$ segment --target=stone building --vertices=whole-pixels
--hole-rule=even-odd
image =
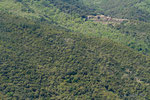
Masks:
[[[127,19],[123,19],[113,18],[108,16],[102,15],[95,15],[97,16],[92,15],[88,15],[87,18],[87,20],[98,21],[106,22],[110,22],[114,23],[112,22],[116,23],[120,23],[124,21],[124,20],[128,20]]]

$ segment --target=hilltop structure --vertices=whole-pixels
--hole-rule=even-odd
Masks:
[[[116,23],[120,23],[128,19],[123,19],[113,18],[108,16],[102,15],[95,15],[97,16],[92,15],[88,15],[87,18],[87,20],[96,21],[100,22],[98,21],[105,22],[109,22]]]

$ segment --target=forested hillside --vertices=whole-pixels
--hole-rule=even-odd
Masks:
[[[99,13],[100,13],[114,17],[123,18],[136,19],[142,21],[146,21],[150,22],[150,5],[149,7],[150,1],[148,0],[81,0],[83,3],[85,5],[92,9],[96,9],[96,12]]]
[[[72,1],[61,0],[63,1],[57,0],[47,0],[49,1],[43,0],[39,1],[35,0],[29,0],[31,1],[25,0],[20,0],[22,1],[14,0],[2,0],[0,3],[0,9],[3,11],[8,12],[12,14],[30,19],[34,20],[38,20],[44,22],[66,29],[69,31],[72,31],[77,33],[90,35],[98,37],[105,37],[130,47],[144,54],[150,54],[150,50],[149,41],[148,43],[145,39],[149,38],[149,30],[148,32],[149,27],[148,26],[143,28],[143,30],[148,30],[144,32],[146,34],[139,42],[138,36],[135,36],[135,33],[131,32],[130,34],[122,34],[122,31],[118,30],[118,28],[111,28],[107,25],[103,25],[101,22],[97,23],[89,21],[86,21],[80,17],[80,13],[84,11],[88,13],[85,9],[88,9],[90,8],[85,8],[84,10],[82,7],[84,6],[76,5],[81,2],[81,1],[76,4],[77,1]],[[79,13],[76,9],[77,6],[80,12]],[[134,28],[138,27],[138,23]],[[127,27],[124,31],[128,31]],[[72,7],[73,3],[75,5]],[[75,9],[72,8],[75,7]]]
[[[0,60],[0,76],[1,74],[0,83],[0,89],[2,98],[9,99],[14,99],[16,98],[23,99],[27,98],[32,99],[40,98],[55,99],[76,99],[84,99],[101,98],[105,99],[112,98],[124,99],[126,98],[131,99],[133,95],[137,96],[133,98],[149,99],[149,76],[150,78],[149,70],[150,58],[140,54],[126,47],[107,39],[101,38],[97,38],[75,34],[69,33],[63,30],[55,29],[47,24],[34,22],[33,21],[24,19],[1,13],[0,20],[1,18],[0,25],[1,34],[0,37],[0,55],[1,53]]]
[[[133,0],[131,1],[111,0],[47,0],[0,0],[0,99],[5,100],[23,100],[27,99],[32,100],[65,100],[98,100],[150,100],[150,45],[149,12],[148,0]],[[119,24],[104,24],[101,22],[95,22],[86,20],[86,16],[91,14],[102,14],[109,15],[113,17],[124,18],[128,18],[128,21],[125,21]],[[134,13],[137,11],[142,11],[137,14]]]

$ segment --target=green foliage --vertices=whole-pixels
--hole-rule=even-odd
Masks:
[[[134,33],[130,31],[130,35],[126,34],[121,34],[124,32],[117,29],[121,26],[117,26],[117,28],[113,29],[111,26],[111,28],[106,25],[101,24],[103,23],[97,22],[97,23],[89,21],[85,21],[84,19],[80,17],[83,13],[84,11],[88,13],[90,13],[90,9],[89,11],[87,11],[81,7],[84,7],[79,5],[85,2],[77,1],[79,2],[75,1],[71,0],[72,1],[64,0],[60,1],[60,0],[35,0],[29,0],[31,1],[25,0],[19,1],[11,0],[11,2],[8,0],[2,0],[0,3],[0,9],[4,9],[2,11],[8,12],[15,15],[38,21],[40,21],[52,24],[54,26],[74,32],[91,36],[98,37],[103,37],[108,38],[119,43],[123,44],[143,53],[144,54],[150,54],[150,48],[148,39],[146,39],[150,36],[148,34],[149,30],[146,31],[147,36],[145,38],[141,38],[139,42],[138,37],[134,37]],[[143,30],[147,28],[142,28],[140,29]],[[78,6],[78,10],[75,9],[77,9],[76,7]],[[71,8],[72,6],[73,8],[73,9]],[[127,26],[130,27],[130,26],[131,25]]]
[[[128,21],[118,25],[104,25],[100,22],[97,23],[84,20],[85,15],[92,14],[104,13],[104,14],[118,17],[136,19],[144,21],[149,21],[149,11],[148,0],[143,1],[133,0],[124,1],[116,0],[95,0],[91,2],[91,0],[24,0],[1,0],[0,3],[0,99],[38,99],[42,100],[49,99],[79,99],[83,100],[94,99],[111,100],[126,99],[131,99],[150,100],[150,83],[150,57],[149,59],[150,50],[149,23],[137,21]]]
[[[92,99],[104,99],[102,100],[111,99],[113,100],[118,99],[149,99],[149,90],[150,74],[149,72],[150,58],[139,53],[127,47],[113,41],[109,39],[96,37],[92,37],[87,35],[79,34],[72,32],[68,32],[64,29],[42,22],[29,20],[25,18],[13,17],[15,16],[5,13],[1,13],[0,16],[0,32],[1,30],[0,39],[0,93],[3,97],[3,99],[65,99],[79,99],[83,100]]]
[[[149,54],[150,50],[150,31],[149,26],[150,28],[150,23],[143,22],[137,21],[128,21],[130,22],[126,22],[119,25],[113,26],[110,27],[118,30],[122,33],[132,37],[133,38],[134,38],[137,44],[136,44],[133,42],[129,43],[128,46],[139,51],[144,53],[145,54]]]
[[[150,22],[150,5],[149,7],[150,1],[148,0],[79,0],[83,2],[83,4],[87,6],[92,9],[96,9],[96,14],[99,13],[114,17],[121,18],[136,19],[142,21],[146,21]]]
[[[31,0],[30,2],[26,0],[22,0],[22,2],[19,2],[11,1],[11,3],[9,3],[9,0],[7,0],[5,1],[0,2],[1,5],[3,5],[3,9],[5,9],[5,12],[9,11],[9,13],[10,13],[27,18],[29,19],[43,21],[47,23],[49,23],[58,27],[60,27],[63,29],[67,29],[68,31],[72,31],[78,33],[84,34],[92,36],[101,37],[105,37],[128,46],[131,44],[134,44],[134,47],[130,47],[136,50],[137,50],[141,51],[142,53],[147,54],[149,54],[149,49],[150,47],[146,47],[148,49],[145,49],[145,47],[141,47],[139,45],[139,44],[144,43],[145,40],[141,40],[140,43],[133,38],[133,37],[122,33],[114,29],[110,28],[106,25],[104,25],[101,23],[97,23],[89,21],[83,21],[85,20],[79,17],[80,13],[75,12],[69,13],[67,9],[65,9],[62,11],[63,8],[67,8],[66,7],[65,5],[67,3],[67,5],[71,4],[67,2],[71,2],[72,1],[63,1],[59,2],[58,4],[58,1],[54,1],[48,0],[50,1],[40,0],[42,1]],[[62,6],[59,6],[59,3],[61,3]],[[85,10],[80,8],[82,12],[83,11]],[[66,2],[66,3],[64,4],[61,2]],[[10,5],[5,6],[7,5],[5,4],[10,4]],[[143,49],[142,52],[141,49],[141,48]],[[71,5],[69,6],[73,7]],[[7,10],[10,9],[12,10]],[[57,6],[54,6],[55,5]]]

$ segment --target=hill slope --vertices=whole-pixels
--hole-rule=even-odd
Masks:
[[[150,91],[149,90],[150,76],[149,72],[150,58],[138,53],[127,47],[120,44],[104,38],[96,38],[79,34],[66,32],[65,30],[46,23],[35,22],[27,19],[13,16],[6,13],[1,13],[0,16],[0,32],[1,30],[0,39],[0,94],[2,98],[7,99],[62,99],[91,99],[95,98],[108,99],[133,99],[131,98],[140,99],[150,99],[149,95]]]
[[[79,0],[83,2],[83,4],[87,6],[92,9],[96,9],[97,14],[98,13],[102,13],[106,15],[112,16],[113,17],[124,18],[133,19],[137,19],[141,21],[146,21],[150,22],[150,5],[149,7],[150,1],[148,0]]]
[[[3,0],[1,1],[0,2],[0,7],[1,11],[7,12],[15,15],[16,16],[20,16],[29,19],[37,21],[44,22],[51,24],[55,26],[60,27],[69,31],[75,32],[76,33],[85,34],[96,37],[103,37],[108,38],[112,40],[130,47],[142,53],[147,55],[150,54],[150,49],[149,42],[145,42],[149,36],[149,31],[146,31],[145,34],[146,34],[139,42],[138,36],[135,36],[135,33],[131,32],[130,34],[123,34],[122,30],[119,30],[118,32],[118,28],[111,28],[107,25],[104,25],[100,22],[97,23],[89,21],[86,21],[79,16],[81,16],[80,14],[87,10],[82,9],[84,8],[87,9],[91,9],[84,6],[80,6],[82,4],[80,0],[77,4],[76,2],[78,1],[74,1],[62,0],[63,1],[57,0],[48,0],[50,1],[44,0],[40,1],[32,0],[28,1],[28,0]],[[90,10],[86,12],[90,14]],[[124,31],[128,31],[127,27]],[[143,28],[146,30],[148,29]],[[80,5],[76,5],[79,4],[81,4]]]

